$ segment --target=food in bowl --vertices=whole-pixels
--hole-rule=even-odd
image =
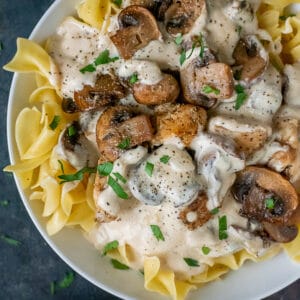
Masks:
[[[21,162],[6,169],[17,172],[24,187],[32,189],[31,199],[42,199],[45,203],[43,215],[48,218],[47,231],[53,235],[65,226],[79,225],[85,230],[90,241],[105,255],[110,255],[113,266],[119,269],[134,269],[143,271],[147,289],[182,298],[195,286],[218,278],[230,269],[236,269],[247,259],[260,260],[278,253],[281,243],[298,243],[299,206],[296,185],[298,178],[298,148],[297,84],[299,69],[297,63],[284,66],[283,72],[288,80],[282,96],[281,61],[272,38],[264,31],[258,29],[256,15],[259,3],[255,1],[187,1],[177,2],[127,1],[119,7],[103,0],[103,9],[91,10],[100,1],[84,1],[78,8],[78,15],[84,22],[68,17],[48,40],[44,49],[30,41],[20,39],[17,56],[5,68],[20,71],[37,71],[37,87],[29,101],[41,106],[22,109],[16,123],[16,136]],[[286,61],[298,58],[296,50],[288,56],[281,56]],[[264,14],[273,8],[261,6],[259,14]],[[294,16],[286,16],[286,22],[293,26]]]

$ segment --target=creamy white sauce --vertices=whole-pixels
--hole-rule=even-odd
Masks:
[[[285,101],[288,105],[297,106],[299,109],[300,107],[300,62],[299,62],[292,65],[286,65],[284,69],[284,74],[286,75],[287,81],[286,79],[286,84],[284,98]]]

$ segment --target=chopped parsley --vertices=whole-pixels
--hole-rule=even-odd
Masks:
[[[134,73],[130,78],[129,82],[132,84],[135,84],[138,80],[138,74],[136,73]]]
[[[109,251],[117,249],[119,245],[119,242],[116,240],[113,241],[106,244],[103,250],[102,255],[105,256]]]
[[[219,213],[219,208],[215,208],[213,209],[209,212],[213,215],[215,215]]]
[[[131,142],[129,137],[127,137],[118,144],[118,148],[121,148],[119,149],[125,150],[129,148],[130,146],[130,144]]]
[[[275,205],[275,200],[272,198],[266,198],[265,201],[265,207],[268,209],[274,209]]]
[[[122,0],[113,0],[113,3],[119,7],[121,7],[122,3]]]
[[[157,225],[150,225],[153,235],[156,237],[157,241],[165,241],[165,239],[163,233],[161,231],[160,227]]]
[[[205,85],[202,90],[204,93],[208,94],[215,93],[213,94],[218,95],[220,94],[220,90],[212,87],[208,85]]]
[[[289,17],[294,17],[297,15],[293,14],[288,14],[290,15],[282,15],[278,18],[282,21],[286,21]]]
[[[57,127],[60,121],[61,117],[57,115],[55,115],[52,121],[49,125],[49,127],[53,130],[55,130]]]
[[[196,260],[192,258],[184,258],[184,260],[188,266],[193,267],[199,267],[199,262]]]
[[[121,270],[128,270],[129,268],[128,266],[122,263],[115,259],[111,259],[111,264],[112,264],[114,268]]]
[[[244,87],[239,84],[235,86],[235,90],[237,94],[237,96],[235,106],[235,110],[239,110],[240,108],[243,104],[247,98],[248,96],[244,89]]]
[[[183,40],[183,35],[180,33],[175,39],[174,41],[176,45],[178,45],[182,44]]]
[[[221,216],[223,217],[219,217],[219,239],[222,240],[226,239],[228,238],[227,229],[227,217],[225,216]]]
[[[71,272],[67,272],[65,276],[61,281],[57,282],[54,281],[50,283],[50,291],[51,295],[54,295],[57,290],[67,288],[73,283],[75,276],[74,272],[70,271]]]
[[[0,236],[1,240],[2,240],[8,244],[13,246],[17,246],[21,245],[21,242],[14,239],[6,235],[2,235]]]
[[[202,60],[203,59],[205,50],[205,47],[202,34],[200,34],[198,38],[198,42],[200,45],[200,51],[199,56]]]
[[[58,160],[59,166],[60,164],[61,171],[64,175],[65,174],[63,162],[62,164],[62,161]]]
[[[1,202],[0,200],[0,205],[3,207],[7,207],[9,204],[10,203],[6,200],[2,200]]]
[[[59,179],[63,179],[60,182],[60,184],[62,184],[66,182],[76,181],[77,180],[81,181],[82,180],[85,173],[89,174],[94,173],[96,173],[96,168],[85,167],[83,168],[77,172],[73,174],[63,174],[58,176]]]
[[[67,133],[69,137],[75,136],[77,134],[77,130],[75,126],[74,125],[70,125],[72,126],[68,127],[68,129]]]
[[[183,65],[185,61],[191,57],[193,53],[195,48],[195,44],[193,44],[191,51],[188,57],[186,52],[187,51],[183,49],[180,56],[180,65]]]
[[[145,171],[149,177],[152,177],[153,172],[154,168],[154,164],[151,163],[147,161],[145,167]]]
[[[128,194],[127,194],[119,183],[111,176],[109,176],[108,179],[108,184],[113,190],[117,195],[119,198],[123,199],[127,199],[129,198]]]
[[[109,50],[104,50],[104,51],[100,53],[98,57],[95,59],[93,63],[86,66],[81,69],[80,68],[80,72],[84,74],[84,73],[89,72],[93,72],[95,71],[97,66],[100,65],[107,64],[115,61],[119,59],[119,57],[110,57],[110,53]]]
[[[121,182],[125,184],[127,182],[126,178],[125,178],[119,173],[117,172],[112,174],[116,177],[116,179],[121,181]]]
[[[209,247],[203,246],[202,249],[202,251],[204,255],[208,255],[210,253],[211,249]]]
[[[99,174],[99,175],[103,176],[107,176],[112,172],[113,168],[113,163],[111,162],[107,162],[103,163],[97,166],[97,170]]]
[[[160,158],[160,162],[165,163],[163,164],[167,164],[169,161],[171,157],[167,155],[165,155]]]

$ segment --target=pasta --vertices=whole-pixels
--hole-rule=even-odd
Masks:
[[[97,210],[93,195],[96,175],[92,172],[84,175],[79,179],[61,184],[61,175],[77,173],[77,169],[57,154],[56,148],[63,131],[74,121],[78,120],[78,114],[66,114],[62,109],[62,94],[59,83],[50,75],[55,65],[46,50],[32,41],[20,38],[17,41],[17,52],[14,58],[4,68],[9,71],[16,72],[33,72],[36,76],[36,88],[29,97],[29,105],[20,112],[16,121],[15,136],[20,159],[15,165],[8,166],[3,170],[16,173],[23,189],[30,189],[30,201],[41,201],[43,205],[43,217],[47,218],[46,228],[49,235],[54,235],[66,226],[79,226],[86,232],[90,232],[96,227],[95,217]],[[157,292],[171,297],[176,300],[184,299],[190,291],[208,282],[216,280],[229,271],[239,269],[246,260],[261,261],[277,254],[281,247],[273,247],[267,254],[259,258],[244,249],[232,254],[208,259],[205,268],[201,273],[179,280],[173,270],[165,268],[158,256],[146,256],[144,260],[144,285],[147,290]],[[281,70],[285,64],[300,61],[300,15],[284,17],[286,7],[295,1],[289,0],[262,0],[262,4],[257,13],[260,27],[268,32],[270,36],[260,31],[261,39],[267,43],[272,44],[270,58]],[[97,29],[104,34],[112,23],[112,16],[119,11],[119,7],[108,0],[85,0],[77,8],[78,17],[86,24]],[[108,252],[109,256],[130,266],[139,254],[132,245],[124,244]],[[300,262],[300,235],[290,243],[282,246],[291,258]],[[57,117],[59,121],[52,129],[51,125]],[[96,64],[97,59],[93,64],[87,66],[94,68]],[[105,58],[113,61],[114,57]],[[47,44],[46,49],[51,46]]]

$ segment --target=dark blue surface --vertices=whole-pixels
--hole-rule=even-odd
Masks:
[[[62,279],[64,274],[71,269],[52,251],[39,234],[26,212],[18,193],[12,175],[0,172],[0,201],[7,200],[10,204],[6,207],[0,206],[0,236],[4,234],[19,240],[22,244],[17,247],[9,245],[0,239],[0,300],[13,299],[23,300],[40,299],[81,299],[85,300],[100,299],[117,299],[96,287],[84,279],[77,275],[71,287],[60,291],[53,296],[50,293],[50,282]],[[28,37],[34,26],[53,1],[47,0],[0,0],[0,40],[5,48],[0,53],[0,67],[11,59],[16,50],[15,41],[17,37]],[[6,123],[7,101],[12,74],[5,72],[1,69],[0,74],[0,126],[1,130],[0,139],[0,170],[9,163],[6,136]],[[266,299],[270,300],[296,300],[300,299],[300,280],[276,294]]]

